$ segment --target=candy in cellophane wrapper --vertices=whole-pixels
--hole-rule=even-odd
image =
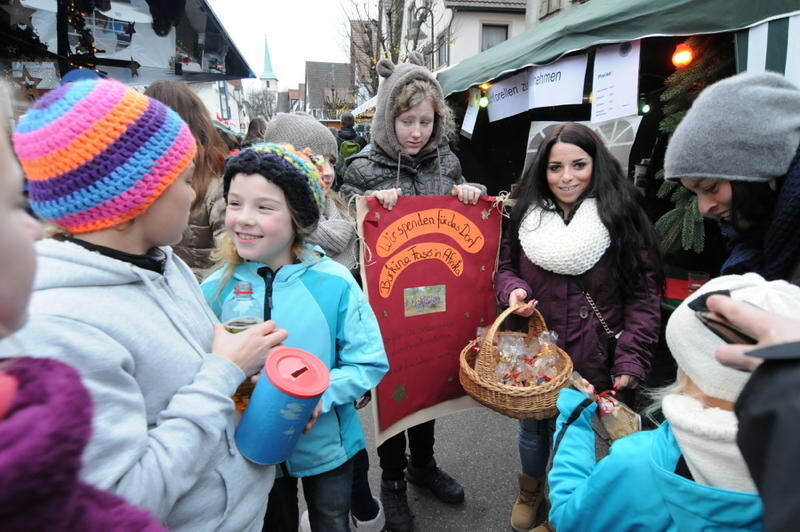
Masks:
[[[613,396],[613,391],[599,394],[597,400],[600,420],[611,439],[616,440],[633,433],[641,431],[641,418],[639,414]]]
[[[572,371],[571,382],[573,387],[598,404],[598,415],[601,423],[611,439],[616,440],[633,433],[641,431],[641,416],[616,398],[613,390],[606,391],[595,395],[593,386],[576,371]]]
[[[543,384],[555,378],[561,370],[564,363],[559,355],[554,341],[558,338],[555,332],[542,333],[538,339],[511,333],[498,335],[496,343],[497,352],[496,373],[497,382],[507,385],[525,387]]]

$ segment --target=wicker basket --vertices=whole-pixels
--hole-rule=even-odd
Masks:
[[[572,361],[566,352],[558,347],[558,353],[565,363],[560,373],[549,382],[539,385],[526,387],[512,386],[497,382],[495,370],[498,356],[494,341],[496,335],[510,335],[536,337],[546,329],[546,323],[537,309],[529,319],[529,333],[509,332],[497,332],[498,327],[517,307],[507,309],[500,314],[486,333],[480,350],[475,350],[476,340],[471,341],[461,352],[460,361],[459,380],[465,391],[478,402],[506,416],[518,419],[544,419],[552,417],[557,413],[556,402],[560,390],[568,384],[573,368]]]

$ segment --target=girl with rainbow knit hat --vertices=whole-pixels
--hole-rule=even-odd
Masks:
[[[228,159],[223,176],[223,187],[227,205],[225,220],[226,232],[216,252],[221,266],[202,283],[202,291],[218,316],[224,304],[234,297],[233,288],[239,282],[251,283],[255,299],[261,302],[265,319],[270,319],[289,332],[286,346],[305,350],[322,360],[330,370],[330,384],[293,452],[286,461],[278,466],[280,472],[269,498],[264,530],[284,532],[296,532],[298,528],[297,479],[302,479],[311,529],[329,532],[347,531],[353,481],[354,456],[365,447],[364,435],[353,403],[377,385],[389,368],[377,320],[364,295],[348,269],[325,255],[322,248],[305,244],[304,239],[313,232],[326,201],[319,169],[307,156],[288,145],[259,143]]]
[[[93,433],[83,455],[82,480],[99,488],[106,489],[147,510],[173,531],[260,531],[265,501],[273,482],[274,468],[250,464],[232,443],[236,420],[231,396],[241,381],[261,367],[269,351],[287,336],[270,321],[237,335],[226,332],[206,305],[190,269],[171,250],[185,229],[194,195],[191,185],[196,144],[185,122],[164,105],[112,80],[88,80],[65,85],[47,94],[18,122],[12,144],[29,181],[29,201],[36,215],[57,227],[54,236],[36,243],[38,263],[28,325],[15,336],[19,343],[0,342],[0,353],[16,354],[20,343],[27,353],[64,361],[77,369],[94,402]]]

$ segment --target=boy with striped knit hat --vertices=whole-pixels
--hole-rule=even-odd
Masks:
[[[190,270],[169,248],[181,238],[194,197],[191,182],[196,144],[186,124],[169,108],[113,80],[87,80],[65,85],[48,93],[21,119],[13,135],[14,149],[29,180],[30,204],[37,216],[59,228],[56,236],[37,243],[38,264],[29,324],[16,335],[26,352],[67,362],[78,370],[94,401],[93,434],[84,454],[83,481],[114,492],[155,514],[170,530],[261,530],[266,497],[273,483],[274,468],[252,464],[240,455],[233,442],[235,423],[232,395],[244,377],[258,371],[270,349],[287,337],[269,321],[236,335],[225,332],[208,308]],[[0,353],[18,353],[17,345],[0,344]]]

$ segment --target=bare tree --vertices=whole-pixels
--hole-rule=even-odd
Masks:
[[[323,117],[330,119],[338,119],[343,112],[350,110],[353,106],[352,89],[346,88],[336,88],[332,77],[328,87],[323,90]]]
[[[277,108],[277,95],[275,91],[264,88],[255,89],[249,90],[246,95],[243,103],[250,118],[262,117],[269,121],[275,115]]]
[[[345,11],[346,24],[344,30],[345,41],[349,47],[355,92],[371,97],[377,94],[379,79],[375,66],[380,59],[385,57],[398,64],[410,51],[420,51],[429,58],[429,66],[433,67],[433,58],[441,46],[447,46],[449,35],[442,39],[429,35],[432,13],[429,8],[430,2],[423,0],[379,0],[372,2],[361,0],[351,0]],[[438,28],[438,37],[448,30],[445,21],[436,19],[434,29]],[[403,35],[404,17],[412,19],[408,21],[409,35]]]

